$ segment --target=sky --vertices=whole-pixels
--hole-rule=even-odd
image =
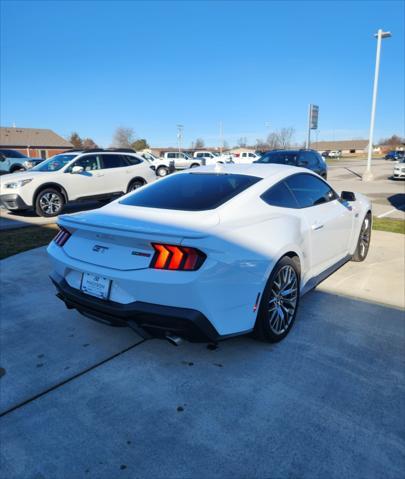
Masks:
[[[243,136],[252,144],[282,127],[294,127],[296,143],[302,143],[306,136],[308,103],[319,105],[319,129],[312,132],[312,140],[360,139],[368,137],[377,40],[372,35],[380,28],[393,32],[392,38],[383,40],[376,118],[375,139],[405,133],[404,118],[405,1],[179,1],[13,1],[1,0],[0,126],[49,128],[66,138],[73,130],[105,147],[111,144],[115,129],[120,126],[132,128],[138,138],[146,138],[151,146],[177,146],[177,124],[184,125],[184,146],[189,147],[196,138],[203,138],[207,146],[220,145],[220,122],[223,126],[223,138],[232,146]]]

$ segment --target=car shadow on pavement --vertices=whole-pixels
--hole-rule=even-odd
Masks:
[[[405,211],[405,193],[399,193],[389,196],[387,198],[390,204],[395,208],[400,211]]]

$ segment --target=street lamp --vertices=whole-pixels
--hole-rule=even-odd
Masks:
[[[179,124],[177,126],[177,131],[178,149],[179,153],[181,152],[182,148],[183,132],[184,126]]]
[[[373,148],[373,140],[375,117],[376,103],[378,86],[379,72],[380,61],[381,43],[381,39],[392,37],[391,32],[385,32],[380,28],[377,33],[378,34],[373,35],[377,38],[377,44],[376,59],[373,92],[372,105],[370,127],[368,149],[367,167],[362,177],[363,181],[373,181],[373,175],[371,171],[371,163]]]

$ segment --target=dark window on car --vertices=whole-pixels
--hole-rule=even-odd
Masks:
[[[331,189],[329,185],[314,175],[304,173],[302,174],[298,174],[288,177],[285,182],[295,197],[300,208],[304,208],[319,205],[336,199],[339,196]]]
[[[125,158],[128,164],[132,166],[133,165],[141,164],[142,160],[134,156],[126,155]]]
[[[85,172],[89,172],[100,169],[100,161],[99,156],[95,155],[87,155],[80,158],[76,161],[70,165],[70,167],[65,171],[67,172],[71,172],[74,166],[78,166],[82,167]]]
[[[298,164],[299,166],[303,166],[312,169],[317,169],[319,166],[318,158],[316,154],[312,152],[308,151],[302,151],[300,155]]]
[[[294,151],[272,151],[264,154],[256,163],[283,164],[296,166],[298,159],[298,152]]]
[[[102,166],[100,166],[104,169],[117,168],[128,166],[128,164],[123,156],[124,155],[113,154],[110,154],[106,155],[101,155],[102,161]]]
[[[27,157],[18,151],[14,150],[2,149],[1,151],[0,149],[0,153],[3,153],[6,158],[27,158]]]
[[[283,181],[273,186],[263,194],[261,196],[262,200],[264,200],[268,205],[286,208],[299,208],[299,206],[296,199],[286,184]]]
[[[174,153],[168,153],[167,156],[167,158],[172,159],[174,159],[176,157]]]
[[[121,201],[122,204],[135,206],[173,210],[194,211],[199,211],[215,209],[251,186],[261,180],[261,178],[253,176],[233,174],[210,174],[189,173],[185,174],[176,174],[154,183],[144,189],[135,192]]]

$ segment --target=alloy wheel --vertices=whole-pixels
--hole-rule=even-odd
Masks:
[[[268,305],[269,323],[271,329],[274,334],[279,335],[283,334],[289,327],[294,317],[298,298],[298,277],[296,272],[292,266],[286,265],[281,268],[277,273],[272,284],[271,295]]]
[[[369,246],[370,242],[371,228],[371,222],[369,217],[367,216],[364,220],[361,230],[360,234],[359,251],[360,256],[363,258],[365,257],[368,251]]]
[[[60,197],[55,193],[49,193],[51,192],[47,193],[46,193],[40,198],[39,203],[41,210],[45,213],[50,215],[52,214],[53,215],[60,211],[62,207],[62,202]]]

